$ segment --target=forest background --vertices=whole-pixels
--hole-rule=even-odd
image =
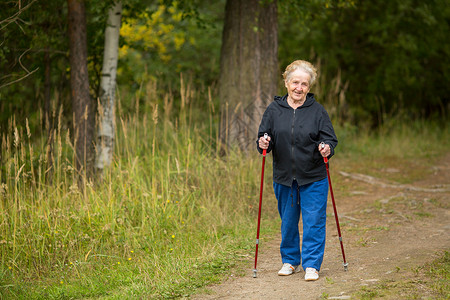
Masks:
[[[87,172],[86,159],[80,160],[77,120],[84,118],[86,109],[76,116],[74,95],[79,91],[70,83],[77,65],[71,56],[71,5],[82,3],[86,33],[88,97],[83,100],[91,107],[94,127],[100,127],[103,109],[101,84],[108,13],[118,3],[110,1],[28,1],[3,1],[0,7],[0,95],[1,168],[0,269],[1,293],[7,297],[94,297],[118,294],[165,297],[179,297],[215,280],[233,264],[233,255],[251,250],[254,227],[244,226],[254,219],[259,157],[253,151],[255,131],[243,136],[248,143],[235,145],[226,138],[235,119],[229,118],[228,111],[248,110],[254,98],[244,97],[228,102],[224,94],[245,95],[256,88],[250,84],[240,90],[230,77],[244,82],[255,74],[266,80],[259,64],[237,66],[226,70],[226,56],[233,62],[236,52],[226,50],[240,44],[242,52],[250,46],[258,50],[258,61],[274,61],[275,71],[270,71],[271,97],[264,94],[259,108],[264,107],[273,95],[285,93],[280,75],[287,64],[296,59],[306,59],[318,66],[320,78],[312,90],[330,114],[341,142],[340,151],[349,153],[370,151],[357,147],[360,137],[393,136],[400,131],[403,138],[434,138],[433,142],[448,139],[450,63],[450,46],[448,42],[450,7],[445,0],[421,1],[416,0],[370,1],[330,0],[286,1],[149,1],[125,0],[121,2],[121,22],[113,115],[113,160],[105,169]],[[95,153],[102,141],[96,140],[95,128],[90,144],[81,150]],[[257,127],[261,111],[254,109],[246,124]],[[241,20],[239,31],[231,25],[231,19]],[[270,32],[270,48],[261,41]],[[261,23],[245,23],[248,15]],[[243,58],[255,56],[255,52],[247,51]],[[276,220],[276,215],[268,213],[268,220]]]

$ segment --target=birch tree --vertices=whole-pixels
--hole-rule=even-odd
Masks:
[[[95,166],[98,172],[102,172],[104,168],[110,165],[112,160],[113,148],[115,136],[114,112],[115,102],[115,93],[118,58],[119,39],[122,13],[122,4],[119,0],[109,9],[105,35],[104,54],[101,80],[100,85],[99,119],[98,138],[96,162]]]

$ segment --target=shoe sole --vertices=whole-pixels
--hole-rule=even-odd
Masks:
[[[318,278],[305,278],[305,281],[317,281],[319,278],[319,276],[316,277]],[[318,275],[317,273],[315,274]]]
[[[301,271],[301,270],[302,269],[298,268],[296,269],[291,273],[288,274],[278,273],[278,276],[287,276],[292,275]]]
[[[308,278],[310,279],[305,279],[305,281],[316,281],[320,278],[313,278],[315,279],[312,278]]]

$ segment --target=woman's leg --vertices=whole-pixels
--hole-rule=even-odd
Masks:
[[[298,201],[298,193],[297,184],[295,181],[293,187],[286,186],[275,183],[273,184],[275,195],[278,201],[278,209],[281,219],[281,233],[282,239],[280,247],[280,251],[282,259],[282,263],[289,263],[295,266],[300,264],[300,242],[298,225],[300,216],[300,207]]]
[[[325,177],[325,179],[306,185],[300,187],[300,201],[303,227],[302,250],[302,266],[305,271],[307,267],[314,268],[319,271],[323,260],[325,244],[326,232],[326,213],[328,189],[328,181]]]

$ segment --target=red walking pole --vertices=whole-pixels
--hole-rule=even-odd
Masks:
[[[330,176],[328,159],[327,157],[323,157],[326,168],[328,179],[332,201],[334,212],[337,227],[340,244],[341,249],[343,258],[343,262],[344,270],[347,271],[348,269],[348,264],[346,261],[343,243],[343,239],[342,239],[340,227],[338,217],[333,191]],[[320,147],[324,148],[325,146],[326,145],[322,142]]]
[[[259,238],[260,230],[261,214],[262,200],[263,192],[264,174],[264,170],[266,154],[267,153],[266,149],[263,149],[262,169],[261,174],[260,196],[259,203],[258,221],[257,226],[256,246],[255,255],[255,259],[253,273],[253,278],[257,278],[257,258],[258,254]],[[264,139],[268,139],[268,135],[266,132],[264,135]]]

